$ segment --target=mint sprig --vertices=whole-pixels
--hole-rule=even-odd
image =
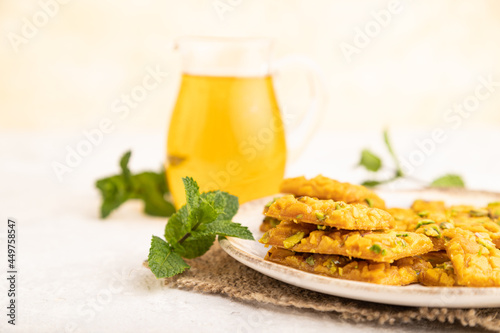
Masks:
[[[376,155],[367,149],[363,149],[361,153],[361,158],[359,164],[359,165],[364,166],[367,170],[375,172],[379,171],[382,165],[381,159]]]
[[[189,259],[201,256],[208,251],[213,244],[217,236],[228,236],[251,240],[254,240],[252,233],[245,227],[231,221],[239,207],[238,198],[225,192],[219,191],[206,192],[200,194],[198,185],[191,177],[183,178],[186,195],[186,204],[168,219],[164,234],[165,240],[156,236],[152,238],[148,259],[149,268],[157,278],[164,278],[174,276],[189,268],[183,259]]]
[[[422,181],[404,174],[399,161],[391,143],[388,130],[386,129],[383,133],[383,137],[385,145],[392,159],[395,166],[394,175],[388,179],[374,180],[373,179],[362,182],[362,185],[369,187],[375,187],[380,185],[389,183],[400,178],[410,178],[420,183],[426,183]],[[378,172],[382,167],[382,161],[379,156],[367,149],[362,149],[359,165],[374,173]],[[463,180],[459,175],[453,174],[448,174],[434,180],[430,185],[432,187],[465,187],[465,184]]]
[[[101,179],[96,182],[96,186],[100,191],[102,198],[102,203],[100,209],[101,218],[105,218],[127,201],[133,199],[141,199],[144,203],[144,212],[149,215],[156,216],[167,217],[171,215],[175,212],[175,208],[170,202],[165,199],[165,195],[169,192],[166,180],[165,171],[155,172],[148,171],[136,174],[132,174],[128,166],[131,155],[130,150],[121,157],[120,162],[121,174],[116,175]]]
[[[462,179],[459,175],[452,174],[448,174],[438,178],[431,183],[431,186],[436,187],[461,187],[461,188],[465,187],[464,181]]]

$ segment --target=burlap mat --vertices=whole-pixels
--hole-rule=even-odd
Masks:
[[[301,309],[309,309],[323,314],[328,313],[343,320],[359,322],[371,322],[381,324],[397,324],[421,322],[426,321],[452,324],[480,328],[491,331],[500,332],[500,308],[482,309],[461,309],[404,307],[385,305],[347,299],[323,294],[289,285],[264,275],[239,263],[224,252],[216,242],[209,252],[199,258],[187,261],[192,268],[182,274],[164,281],[167,286],[207,293],[220,294],[245,302],[262,303],[286,307],[293,307]]]

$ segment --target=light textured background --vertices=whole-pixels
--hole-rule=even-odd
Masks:
[[[72,0],[60,5],[57,13],[16,51],[8,38],[20,33],[26,21],[40,14],[40,4],[54,0],[0,0],[0,179],[0,198],[6,213],[20,220],[20,324],[13,330],[0,320],[0,331],[43,332],[63,331],[68,324],[76,323],[76,332],[105,332],[112,328],[127,332],[146,328],[150,331],[210,331],[216,327],[226,331],[248,323],[256,330],[274,331],[281,328],[288,332],[325,329],[346,332],[374,331],[443,332],[443,328],[418,325],[388,328],[329,321],[311,314],[257,308],[222,298],[166,289],[159,291],[156,282],[139,267],[146,255],[151,234],[161,235],[165,221],[144,216],[139,203],[129,203],[104,222],[98,219],[99,196],[93,185],[96,179],[118,171],[117,160],[126,149],[132,149],[131,170],[154,169],[164,161],[164,142],[166,127],[178,87],[180,72],[179,57],[172,52],[173,39],[180,35],[271,36],[277,38],[276,57],[297,53],[311,57],[323,71],[328,87],[329,103],[320,132],[298,163],[289,164],[288,175],[323,173],[344,181],[358,182],[372,176],[356,166],[361,148],[368,146],[378,152],[385,152],[380,135],[382,127],[391,125],[396,151],[407,160],[419,149],[417,143],[428,139],[433,128],[444,128],[448,139],[435,148],[413,175],[427,181],[450,171],[464,175],[468,188],[499,191],[500,87],[455,129],[442,118],[446,110],[473,94],[480,75],[500,82],[500,1],[403,1],[401,12],[348,63],[340,50],[341,43],[353,43],[356,29],[362,29],[373,20],[371,12],[387,9],[388,1],[308,1],[222,0],[236,5],[221,21],[213,5],[215,0]],[[104,118],[112,119],[114,130],[59,183],[51,166],[54,161],[65,163],[68,147],[74,148],[86,141],[83,132],[96,128]],[[142,81],[147,69],[158,66],[171,75],[123,120],[111,111],[113,103]],[[278,92],[287,108],[298,113],[306,103],[307,93],[303,73],[293,72],[287,76]],[[118,273],[123,289],[97,311],[84,312],[115,280]],[[251,318],[273,318],[265,327]],[[0,294],[6,295],[7,280],[1,279]],[[3,226],[0,230],[0,242],[7,237]],[[0,258],[6,258],[6,247],[0,247]]]
[[[111,107],[114,101],[140,82],[145,74],[145,68],[159,66],[170,76],[142,102],[127,118],[115,123],[120,131],[164,131],[176,96],[180,76],[179,57],[172,50],[173,38],[184,35],[251,36],[270,36],[276,38],[276,57],[297,53],[313,58],[325,75],[329,99],[323,126],[329,129],[381,128],[385,126],[429,128],[452,125],[443,118],[446,110],[473,93],[480,75],[500,81],[498,62],[500,58],[500,1],[402,1],[399,14],[392,15],[389,23],[348,63],[342,53],[340,46],[342,42],[352,44],[357,28],[362,29],[373,20],[372,13],[387,9],[389,1],[337,1],[193,0],[185,1],[163,0],[65,0],[54,15],[16,50],[10,40],[14,34],[21,35],[25,18],[31,22],[41,10],[41,3],[50,3],[56,0],[2,0],[0,4],[0,115],[0,129],[24,129],[80,131],[96,127],[103,117],[113,117]],[[499,88],[460,124],[461,128],[498,128],[500,124],[500,86]],[[280,99],[294,112],[299,112],[307,102],[307,91],[302,72],[292,72],[281,82]],[[214,5],[221,3],[232,6],[221,18]]]

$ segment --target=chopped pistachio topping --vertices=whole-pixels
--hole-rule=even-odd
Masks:
[[[434,267],[443,269],[445,270],[449,270],[453,271],[454,270],[453,266],[451,262],[444,262],[444,263],[436,265],[436,266]]]
[[[405,234],[396,234],[396,237],[407,237],[410,235],[407,233],[403,233]]]
[[[321,221],[325,219],[326,217],[322,212],[316,211],[315,214],[316,218]]]
[[[435,223],[435,221],[427,219],[426,219],[419,221],[416,227],[415,226],[415,230],[416,230],[422,226],[425,225],[427,225]]]
[[[430,228],[425,228],[424,230],[424,234],[430,237],[434,237],[439,238],[441,237],[441,233],[438,227],[437,226],[433,226]]]
[[[320,230],[326,230],[327,228],[327,226],[321,225],[317,225],[317,229]]]
[[[345,208],[345,203],[343,202],[340,202],[336,203],[335,209],[338,210],[344,208]]]
[[[310,256],[306,259],[306,263],[310,265],[310,266],[314,266],[315,262],[314,258],[312,257],[314,256]]]
[[[301,241],[305,234],[303,233],[305,232],[299,232],[285,239],[283,242],[284,247],[288,249],[292,247]]]
[[[369,249],[371,251],[377,254],[380,254],[382,251],[382,249],[380,245],[376,244],[372,245]]]
[[[369,198],[365,198],[365,200],[369,207],[373,207],[373,200]]]
[[[274,199],[267,203],[265,207],[268,208],[279,198],[277,197],[274,198]]]
[[[407,242],[403,239],[402,239],[397,242],[397,243],[404,248],[405,247],[407,246]]]
[[[303,216],[303,214],[298,214],[296,217],[296,219],[301,219]]]
[[[262,237],[259,242],[266,244],[268,243],[270,239],[269,232],[266,232]]]
[[[452,223],[448,222],[441,222],[439,226],[440,226],[441,229],[452,229],[454,227]]]
[[[429,215],[429,211],[422,211],[416,214],[419,215],[421,217],[425,217]]]
[[[495,248],[495,245],[490,241],[486,239],[478,237],[477,243],[485,247],[486,249],[491,250]]]
[[[469,213],[470,216],[473,217],[483,217],[488,215],[488,211],[483,209],[478,209],[476,210],[471,210]]]

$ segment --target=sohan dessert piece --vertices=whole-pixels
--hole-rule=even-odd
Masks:
[[[449,287],[458,286],[457,279],[451,260],[437,265],[432,268],[425,270],[421,271],[419,278],[420,283],[426,286],[432,286]]]
[[[307,272],[323,275],[335,278],[380,284],[400,286],[418,282],[418,276],[420,272],[431,268],[430,264],[422,259],[417,257],[406,258],[398,260],[392,264],[386,263],[377,263],[365,260],[355,259],[350,259],[344,256],[315,254],[293,252],[289,250],[273,247],[268,252],[264,260],[266,260],[287,266]]]
[[[385,231],[356,231],[332,229],[324,226],[301,223],[284,221],[275,228],[270,230],[261,238],[260,242],[265,244],[288,249],[298,252],[325,254],[332,254],[390,263],[402,258],[427,253],[433,249],[433,244],[429,238],[424,235],[411,232]]]
[[[413,204],[411,209],[399,208],[390,208],[386,209],[395,219],[396,223],[395,230],[401,230],[414,231],[421,220],[431,220],[438,223],[449,221],[449,219],[444,209],[444,203],[440,201],[432,201],[416,200]]]
[[[416,224],[415,221],[421,217],[411,209],[401,208],[389,208],[385,210],[390,213],[394,217],[395,221],[395,225],[394,229],[402,231],[413,231]]]
[[[500,249],[500,225],[493,221],[487,218],[467,218],[461,219],[462,218],[454,220],[456,227],[476,233],[484,233],[488,235],[491,239],[493,243],[496,247]]]
[[[343,202],[336,202],[332,200],[320,200],[307,197],[296,198],[292,195],[288,195],[274,201],[266,211],[265,215],[281,220],[301,222],[334,227],[341,229],[356,230],[372,230],[392,228],[395,224],[394,219],[389,213],[381,209],[373,208],[358,204],[347,204]]]
[[[307,180],[304,176],[300,177],[285,179],[280,186],[280,192],[287,193],[297,196],[307,196],[325,200],[342,201],[349,204],[357,203],[377,208],[385,209],[385,202],[375,193],[364,186],[347,183],[343,183],[318,174],[317,177]]]
[[[470,214],[472,212],[472,216],[487,216],[488,215],[488,211],[484,210],[484,212],[478,212],[478,214],[477,214],[473,211],[477,211],[479,210],[475,207],[470,205],[453,205],[449,207],[446,210],[447,215],[451,217],[452,218],[466,218],[471,216]]]
[[[440,212],[444,213],[446,209],[445,205],[443,201],[429,201],[421,200],[419,199],[414,201],[411,207],[416,213],[431,212]]]
[[[448,213],[456,226],[472,232],[487,233],[497,248],[500,248],[500,223],[497,218],[497,210],[500,210],[500,204],[496,203],[490,203],[486,208],[476,208],[472,206],[451,206],[448,211]]]
[[[444,232],[444,237],[449,240],[445,244],[447,254],[452,262],[457,279],[457,284],[462,286],[481,287],[496,287],[500,286],[500,250],[496,248],[487,234],[483,233],[476,233],[458,228],[453,228]]]
[[[425,270],[421,271],[419,278],[420,283],[426,286],[432,286],[447,287],[458,286],[457,281],[456,274],[454,273],[454,269],[449,257],[448,256],[445,251],[441,251],[437,252],[431,252],[418,256],[431,264],[432,268]]]

